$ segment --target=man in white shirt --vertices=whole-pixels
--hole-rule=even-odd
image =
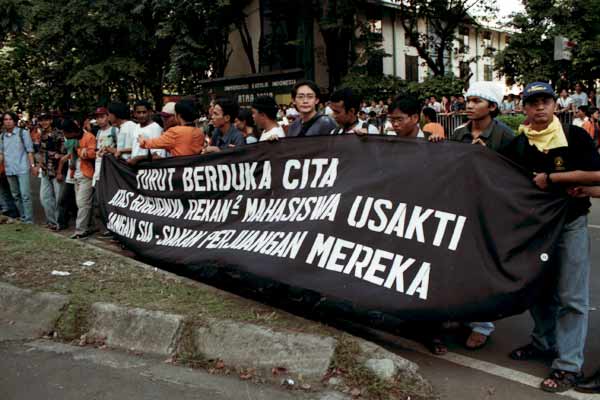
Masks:
[[[588,106],[588,98],[587,94],[583,91],[583,87],[581,83],[577,83],[575,87],[575,93],[571,95],[575,109],[576,109],[581,106]]]
[[[98,107],[95,113],[96,121],[99,129],[96,135],[97,151],[97,156],[95,160],[95,167],[92,185],[95,186],[97,181],[99,180],[103,155],[110,152],[114,154],[116,151],[118,131],[116,127],[110,125],[108,117],[109,111],[104,107]]]
[[[128,106],[122,103],[111,103],[108,108],[109,116],[109,122],[114,126],[119,128],[119,132],[117,136],[117,149],[114,155],[118,158],[122,158],[128,161],[131,157],[131,152],[134,140],[134,135],[137,128],[137,124],[129,120],[130,116],[130,111]]]
[[[277,121],[277,115],[278,107],[274,98],[269,96],[258,96],[252,104],[252,115],[257,126],[263,130],[263,131],[259,139],[260,142],[277,140],[286,137],[284,131]]]
[[[134,117],[138,124],[136,129],[133,134],[133,141],[131,149],[131,157],[128,161],[129,165],[134,165],[141,161],[149,158],[149,154],[150,152],[154,157],[163,158],[167,155],[164,149],[144,149],[140,147],[138,138],[142,136],[146,139],[154,139],[160,137],[163,131],[161,127],[151,119],[151,112],[152,108],[148,102],[144,100],[140,100],[134,104]]]
[[[435,96],[431,96],[430,98],[429,107],[433,108],[436,112],[437,113],[441,113],[442,109],[441,103],[438,102],[436,97]]]

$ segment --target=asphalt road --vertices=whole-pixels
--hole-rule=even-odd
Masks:
[[[377,332],[363,332],[362,336],[367,336],[403,356],[418,363],[424,376],[432,382],[441,395],[442,399],[496,399],[500,400],[545,399],[555,398],[556,395],[547,394],[534,387],[549,373],[549,365],[539,362],[519,362],[511,360],[507,355],[512,349],[530,342],[529,336],[533,322],[527,313],[496,322],[496,329],[487,346],[477,351],[468,351],[461,346],[462,338],[451,336],[456,340],[450,341],[450,354],[445,357],[433,357],[421,346],[397,337]],[[597,339],[600,332],[600,200],[593,200],[593,206],[589,218],[590,231],[592,243],[591,304],[589,332],[587,336],[584,372],[588,375],[600,367],[600,340]],[[600,399],[600,395],[594,396],[587,396],[569,392],[566,397],[581,399]],[[36,222],[43,223],[43,213],[36,199]],[[33,197],[37,199],[37,192]]]

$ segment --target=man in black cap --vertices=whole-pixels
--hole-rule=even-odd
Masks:
[[[556,280],[555,285],[547,298],[541,299],[530,309],[535,325],[532,334],[532,342],[513,351],[509,356],[517,361],[538,358],[551,358],[553,371],[541,384],[542,390],[550,392],[564,392],[575,386],[582,376],[583,355],[588,323],[590,255],[590,241],[587,223],[587,214],[591,205],[588,197],[576,198],[569,199],[566,222],[559,237],[554,255],[558,270],[553,276]],[[566,187],[552,183],[550,173],[578,170],[589,171],[600,170],[600,156],[589,136],[583,129],[572,125],[565,131],[554,113],[556,95],[551,86],[543,82],[535,82],[528,85],[523,94],[524,111],[530,124],[519,127],[520,134],[501,153],[529,170],[537,185],[541,188],[559,193],[566,193]]]

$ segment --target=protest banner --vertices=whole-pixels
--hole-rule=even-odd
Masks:
[[[134,169],[110,156],[105,159],[97,192],[103,219],[125,246],[159,265],[169,265],[182,271],[209,263],[233,266],[240,271],[347,302],[362,310],[376,310],[405,320],[493,320],[523,311],[529,306],[552,265],[552,248],[564,222],[567,199],[538,189],[524,171],[508,160],[482,146],[472,146],[449,142],[433,144],[420,140],[378,136],[360,137],[350,135],[284,139],[278,142],[244,146],[205,156],[180,157],[144,163]]]

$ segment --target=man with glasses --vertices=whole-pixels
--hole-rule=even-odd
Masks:
[[[296,83],[292,91],[292,97],[296,108],[300,115],[289,127],[287,133],[288,137],[301,136],[329,135],[336,127],[335,122],[329,117],[324,114],[316,111],[319,103],[321,94],[319,87],[312,81],[307,80]]]
[[[425,138],[425,136],[419,125],[420,119],[420,105],[415,99],[398,97],[389,107],[388,119],[392,126],[393,131],[392,131],[387,134],[408,138]]]

